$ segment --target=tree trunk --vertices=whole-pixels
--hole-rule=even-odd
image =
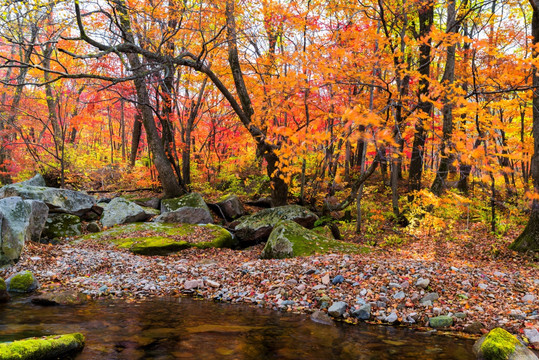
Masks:
[[[534,153],[531,161],[533,185],[534,185],[534,197],[532,203],[529,222],[523,232],[510,246],[511,249],[519,251],[527,251],[529,250],[539,252],[539,89],[539,74],[536,66],[533,70],[533,84],[534,88],[533,99],[533,125]],[[538,59],[539,55],[536,47],[539,43],[539,0],[529,0],[533,8],[532,27],[534,50],[533,56]]]
[[[142,132],[142,119],[140,113],[140,106],[139,109],[136,113],[134,119],[132,137],[131,145],[130,162],[130,166],[134,166],[135,164]]]

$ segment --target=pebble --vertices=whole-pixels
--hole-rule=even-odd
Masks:
[[[526,294],[526,295],[522,297],[522,302],[532,304],[530,303],[534,303],[536,301],[536,297],[534,295],[530,294]]]
[[[328,314],[331,316],[336,317],[340,317],[345,313],[347,305],[346,302],[340,301],[333,303],[329,309],[328,310]]]
[[[431,280],[423,278],[419,278],[416,282],[416,284],[415,285],[420,288],[425,289],[429,286]]]
[[[330,277],[329,274],[327,274],[323,276],[321,280],[323,285],[328,285],[330,281]]]
[[[392,296],[396,300],[404,299],[405,295],[406,294],[402,291],[400,291]]]
[[[425,305],[425,303],[430,301],[431,303],[439,299],[439,297],[438,293],[434,292],[432,293],[430,293],[424,296],[420,301],[421,304]]]
[[[204,281],[202,280],[189,280],[184,283],[184,289],[187,290],[191,290],[196,288],[200,288],[204,287]]]
[[[525,336],[531,344],[535,345],[539,345],[539,332],[537,329],[531,328],[525,328],[524,330],[524,334]]]
[[[391,324],[397,321],[398,319],[398,315],[394,312],[393,312],[388,316],[386,317],[385,321]]]
[[[478,285],[478,289],[479,288],[482,290],[486,290],[488,287],[489,286],[485,283],[481,283]]]
[[[511,310],[509,314],[509,317],[516,319],[522,320],[526,318],[526,316],[524,312],[520,310]]]
[[[344,279],[345,278],[341,275],[338,275],[334,277],[331,282],[334,286],[335,285],[343,283]]]
[[[205,280],[205,283],[209,286],[213,288],[219,288],[221,286],[220,283],[219,283],[215,281],[209,280]]]
[[[370,318],[371,314],[371,305],[369,304],[364,304],[358,308],[352,309],[351,314],[352,316],[361,320],[367,320]]]

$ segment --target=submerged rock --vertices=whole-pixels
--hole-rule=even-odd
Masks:
[[[45,306],[68,305],[77,305],[82,304],[88,301],[88,296],[82,293],[73,291],[61,291],[63,292],[45,293],[33,298],[31,301],[35,304]]]
[[[67,214],[53,214],[46,220],[46,224],[42,234],[43,238],[52,239],[74,236],[79,236],[82,232],[81,220],[78,216]]]
[[[9,301],[10,300],[10,296],[8,292],[7,291],[7,287],[5,282],[4,279],[0,278],[0,303],[4,303]]]
[[[287,205],[285,206],[265,209],[255,214],[242,217],[238,219],[238,223],[235,227],[235,233],[242,245],[246,246],[259,243],[267,240],[273,229],[280,221],[287,220],[293,221],[306,228],[313,228],[315,221],[319,218],[314,213],[303,207],[296,205]]]
[[[179,198],[171,199],[166,199],[161,201],[161,215],[154,219],[155,222],[170,223],[203,224],[209,224],[214,222],[209,209],[201,195],[197,193],[191,193]]]
[[[261,258],[266,259],[277,259],[288,258],[298,256],[308,256],[317,253],[339,252],[354,253],[362,252],[362,248],[355,244],[343,242],[327,238],[307,229],[292,221],[281,221],[274,228],[261,254]],[[335,284],[341,279],[337,277]],[[329,283],[329,276],[326,281]]]
[[[118,197],[113,199],[103,207],[103,216],[101,220],[102,226],[109,227],[119,224],[123,224],[143,221],[147,220],[150,216],[141,206],[120,197]]]
[[[24,360],[47,359],[67,358],[74,353],[82,350],[84,346],[85,340],[84,336],[78,333],[63,335],[53,335],[40,338],[31,338],[10,342],[0,343],[0,359],[17,359]]]
[[[7,291],[11,292],[24,293],[29,293],[35,291],[39,286],[39,282],[34,276],[32,272],[28,271],[22,271],[9,277],[6,281]]]
[[[473,346],[473,350],[479,359],[484,360],[537,360],[538,358],[533,352],[523,345],[520,342],[517,338],[505,330],[500,328],[495,328],[478,340]]]
[[[316,310],[318,311],[313,312],[311,316],[311,320],[317,323],[323,324],[326,325],[334,325],[334,323],[332,319],[325,313],[322,311]]]

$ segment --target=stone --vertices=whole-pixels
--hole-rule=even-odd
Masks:
[[[439,328],[448,327],[452,325],[453,323],[453,318],[449,316],[435,316],[437,317],[429,318],[429,326],[433,328]]]
[[[206,284],[211,287],[214,288],[219,288],[221,286],[220,283],[217,282],[212,280],[205,280],[205,284]]]
[[[405,293],[402,291],[401,291],[397,292],[397,293],[393,295],[393,298],[396,300],[400,300],[405,298]]]
[[[429,301],[432,303],[437,300],[439,299],[439,297],[438,293],[434,292],[426,295],[420,300],[420,303],[424,305],[425,303]]]
[[[237,220],[238,222],[234,229],[235,233],[243,247],[249,246],[266,241],[269,237],[274,227],[279,223],[286,220],[293,221],[306,228],[312,229],[316,220],[318,220],[318,216],[307,209],[298,205],[286,205],[262,210],[255,214],[241,217]]]
[[[198,288],[203,288],[204,286],[204,281],[202,280],[189,280],[184,283],[184,289],[186,290],[190,290]]]
[[[44,202],[36,200],[24,200],[30,204],[31,210],[29,222],[30,240],[35,242],[39,242],[47,220],[49,213],[49,208]]]
[[[511,310],[509,314],[509,317],[516,319],[522,320],[526,318],[526,314],[523,311],[519,310]]]
[[[386,322],[391,324],[397,322],[398,320],[398,315],[394,312],[391,313],[391,314],[387,316],[385,320]]]
[[[132,202],[120,197],[118,197],[113,199],[103,207],[103,216],[101,219],[101,224],[105,227],[110,227],[119,224],[124,224],[143,221],[147,220],[150,215],[140,206]]]
[[[463,332],[470,334],[481,334],[482,332],[482,328],[483,330],[485,326],[480,322],[476,321],[464,327]]]
[[[22,360],[41,359],[60,359],[71,358],[74,353],[82,350],[84,346],[85,340],[84,336],[78,333],[63,335],[53,335],[40,338],[31,338],[10,342],[0,343],[0,359],[18,359]]]
[[[24,247],[25,242],[30,240],[32,236],[32,232],[30,227],[32,212],[32,203],[19,197],[10,197],[8,198],[0,199],[0,232],[1,236],[0,255],[0,266],[17,262]]]
[[[536,297],[534,295],[530,294],[526,294],[526,295],[522,297],[522,302],[527,303],[525,304],[530,304],[535,302],[536,301]]]
[[[102,229],[97,222],[94,221],[87,224],[86,229],[88,232],[93,233],[97,233],[101,231],[102,231]]]
[[[488,286],[486,283],[479,283],[478,286],[478,288],[484,291],[485,290],[489,287]]]
[[[430,282],[430,280],[425,278],[420,278],[416,281],[415,285],[420,288],[425,289],[429,286]]]
[[[179,198],[169,199],[165,199],[161,201],[161,214],[152,221],[156,222],[169,223],[205,224],[210,224],[214,222],[209,209],[201,195],[197,193],[191,193]]]
[[[337,317],[341,317],[345,312],[347,307],[347,303],[342,301],[338,301],[338,302],[333,303],[329,309],[328,308],[328,313],[330,316]]]
[[[504,359],[511,360],[538,360],[537,356],[530,350],[526,346],[522,345],[516,337],[505,330],[500,328],[494,328],[487,334],[481,337],[473,346],[473,350],[478,359],[489,360],[500,360]]]
[[[79,292],[73,291],[60,291],[62,292],[45,293],[38,296],[32,298],[31,302],[38,305],[47,306],[53,306],[64,305],[62,306],[71,305],[78,305],[86,303],[88,300],[88,295]]]
[[[330,281],[330,277],[329,274],[325,274],[322,278],[321,280],[324,285],[328,285]]]
[[[528,340],[528,342],[536,347],[539,345],[539,332],[537,329],[533,328],[525,328],[524,330],[524,334],[525,336]]]
[[[48,239],[54,239],[75,236],[79,236],[82,232],[82,227],[80,218],[77,216],[63,213],[65,214],[54,214],[49,217],[46,221],[45,227],[42,233],[42,237]]]
[[[371,315],[371,305],[369,304],[365,304],[351,311],[352,316],[361,320],[369,320]]]
[[[322,311],[317,310],[313,312],[311,316],[311,320],[317,323],[323,324],[326,325],[333,325],[334,323],[332,319],[325,313]]]
[[[463,319],[466,318],[467,314],[464,312],[456,312],[454,316],[459,319]]]
[[[161,199],[157,198],[151,198],[149,199],[140,199],[134,200],[134,202],[142,207],[151,208],[157,210],[159,210],[161,205]]]
[[[66,189],[61,189],[39,186],[25,185],[21,183],[15,184],[7,185],[0,189],[0,198],[4,198],[16,196],[30,200],[38,200],[44,202],[49,208],[50,212],[68,213],[73,215],[82,216],[93,208],[96,203],[95,198],[85,193]]]
[[[46,183],[45,180],[41,174],[37,173],[35,176],[27,180],[18,183],[16,184],[27,186],[35,186],[46,187]]]
[[[3,278],[0,278],[0,303],[4,303],[9,301],[10,300],[10,296],[7,290],[7,286]]]
[[[22,271],[9,277],[6,282],[7,291],[11,292],[22,293],[29,293],[35,291],[39,286],[39,282],[30,271]]]
[[[241,202],[237,196],[232,194],[228,194],[222,198],[215,204],[219,210],[222,214],[221,215],[228,221],[234,220],[241,217],[245,215],[245,210]]]
[[[316,254],[322,254],[330,252],[359,253],[365,250],[358,245],[327,238],[305,228],[293,221],[285,220],[276,224],[261,254],[261,259],[278,259],[289,258],[299,256],[308,256]]]

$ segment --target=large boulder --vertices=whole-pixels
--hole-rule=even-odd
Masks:
[[[7,291],[11,292],[22,293],[29,293],[35,291],[39,286],[39,282],[34,276],[32,272],[28,271],[21,271],[9,277],[6,281]]]
[[[538,360],[537,356],[525,346],[514,336],[505,330],[500,328],[495,328],[478,340],[473,346],[473,350],[479,360]]]
[[[29,203],[31,208],[31,212],[29,222],[30,240],[37,242],[39,242],[40,239],[48,218],[49,213],[49,209],[47,205],[43,202],[36,200],[25,200],[25,202]]]
[[[80,218],[78,216],[67,214],[52,214],[46,221],[45,227],[42,234],[42,237],[48,239],[54,239],[75,236],[79,236],[82,232],[82,227]]]
[[[161,200],[161,215],[154,219],[155,222],[170,223],[203,224],[210,224],[214,222],[209,209],[201,195],[197,193],[191,193],[179,198]]]
[[[73,354],[83,349],[85,341],[84,335],[78,333],[63,335],[53,335],[40,338],[31,338],[10,342],[0,343],[0,359],[15,359],[24,360],[47,359],[60,359],[71,358]]]
[[[44,202],[49,208],[51,212],[67,213],[74,215],[81,216],[92,210],[96,202],[94,197],[85,193],[71,190],[29,185],[22,183],[7,185],[0,189],[0,198],[4,198],[17,196],[24,199],[37,200]]]
[[[227,195],[221,199],[215,204],[221,213],[221,214],[227,221],[233,220],[245,215],[245,211],[243,206],[239,199],[236,195],[231,194]]]
[[[140,205],[120,197],[119,197],[113,199],[104,206],[103,216],[101,220],[102,226],[109,227],[119,224],[123,224],[143,221],[147,220],[150,216]]]
[[[307,229],[292,221],[280,221],[274,228],[261,254],[261,258],[268,259],[276,259],[289,258],[299,256],[306,256],[333,252],[356,253],[364,252],[364,249],[357,245],[331,239]]]
[[[18,183],[19,185],[32,186],[39,186],[44,187],[47,185],[46,184],[45,180],[41,174],[37,173],[35,176],[25,181],[20,182]]]
[[[19,258],[26,241],[30,240],[32,236],[32,230],[31,223],[33,206],[31,201],[25,201],[19,197],[10,197],[8,198],[0,199],[0,235],[1,239],[0,254],[0,265],[16,262]],[[35,227],[34,232],[38,232],[36,223],[32,223]]]
[[[287,205],[285,206],[265,209],[255,214],[243,217],[238,220],[239,223],[235,226],[235,233],[242,246],[247,246],[263,242],[267,240],[275,225],[281,221],[286,220],[293,221],[306,228],[313,229],[315,221],[319,218],[314,213],[303,207],[296,205]]]

